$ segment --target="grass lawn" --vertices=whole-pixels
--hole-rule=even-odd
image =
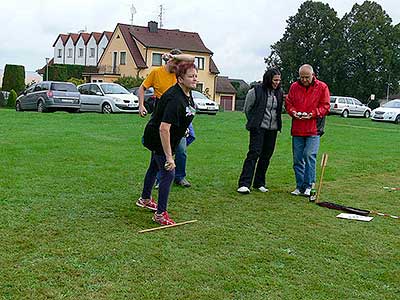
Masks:
[[[291,152],[290,119],[284,115],[284,125],[267,175],[270,192],[265,194],[254,191],[248,196],[236,193],[237,181],[248,146],[248,134],[244,127],[244,115],[240,113],[220,113],[216,116],[198,115],[194,122],[198,139],[188,149],[188,178],[194,185],[188,189],[173,186],[168,210],[176,222],[198,219],[197,223],[140,235],[137,230],[155,227],[149,212],[135,206],[149,159],[149,153],[139,142],[147,120],[134,115],[118,115],[18,112],[2,109],[0,115],[0,299],[293,299],[400,299],[400,220],[378,217],[369,223],[336,219],[339,212],[316,206],[303,197],[293,197],[288,193],[295,187]],[[377,123],[364,119],[346,119],[329,115],[320,150],[329,154],[321,200],[399,215],[400,192],[387,192],[382,186],[398,187],[400,183],[400,127],[393,124]]]

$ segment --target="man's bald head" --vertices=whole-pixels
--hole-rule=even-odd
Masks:
[[[313,68],[312,66],[308,64],[303,64],[299,69],[299,71],[300,81],[303,86],[307,87],[311,85],[314,77],[314,73]]]

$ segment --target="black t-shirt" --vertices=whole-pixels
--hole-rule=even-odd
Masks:
[[[168,89],[161,97],[156,106],[155,110],[144,131],[143,142],[144,146],[158,154],[164,154],[161,141],[159,130],[161,122],[171,124],[170,133],[171,149],[174,154],[177,145],[185,134],[186,130],[193,119],[195,114],[195,107],[191,93],[187,97],[181,88],[178,84],[176,84]]]

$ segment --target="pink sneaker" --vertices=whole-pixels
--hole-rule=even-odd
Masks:
[[[153,211],[157,211],[157,203],[156,203],[154,198],[152,196],[151,199],[142,199],[141,197],[137,200],[136,205],[140,207],[146,208]]]
[[[157,212],[154,214],[152,220],[161,225],[171,225],[176,224],[175,221],[174,221],[171,219],[170,218],[167,211],[162,212],[164,213],[158,214],[157,213]]]

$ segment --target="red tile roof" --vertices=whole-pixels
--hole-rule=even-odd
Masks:
[[[76,45],[77,42],[79,37],[79,34],[75,33],[70,33],[69,36],[72,40],[74,45]]]
[[[80,37],[82,37],[84,41],[85,46],[88,42],[90,38],[91,34],[84,32],[83,32],[79,34],[78,41]]]
[[[211,56],[210,58],[210,64],[209,69],[210,73],[214,74],[218,74],[220,73],[213,59],[212,58]]]
[[[63,45],[65,45],[67,40],[69,36],[68,34],[59,34],[57,38],[53,44],[53,46],[54,48],[59,38],[63,39],[62,40]]]
[[[229,80],[228,77],[223,76],[219,76],[217,77],[216,86],[216,91],[217,93],[221,93],[236,94],[236,90],[232,85]]]
[[[96,42],[97,45],[100,41],[102,34],[103,33],[97,32],[93,32],[92,31],[91,36],[93,36]]]
[[[133,58],[138,68],[141,69],[147,68],[146,62],[144,60],[138,48],[136,43],[132,37],[129,30],[130,25],[121,24],[117,24],[117,28],[119,26],[120,29],[124,39]]]
[[[173,49],[178,48],[183,51],[188,51],[213,54],[204,44],[200,37],[197,33],[180,31],[181,30],[175,30],[157,29],[157,32],[150,32],[148,27],[130,25],[119,23],[116,25],[119,27],[130,52],[138,68],[146,68],[148,67],[143,57],[140,52],[135,40],[139,42],[147,48]],[[220,72],[211,58],[210,65],[210,72],[216,74]]]
[[[210,50],[205,46],[198,33],[181,31],[179,30],[170,30],[157,28],[157,32],[150,32],[148,27],[119,24],[120,25],[129,27],[129,31],[134,38],[135,38],[146,47],[157,48],[162,48],[171,49],[178,48],[183,51],[190,51],[204,53],[213,54],[211,50]]]

